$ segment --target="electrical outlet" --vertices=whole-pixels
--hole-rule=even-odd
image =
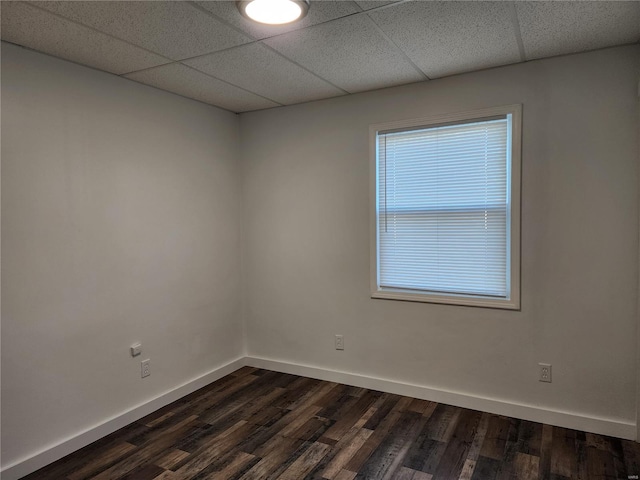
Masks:
[[[146,359],[146,360],[141,361],[141,377],[143,378],[149,376],[150,376],[151,372],[150,371],[150,359]]]
[[[338,350],[344,350],[344,339],[343,335],[335,335],[335,349]]]
[[[539,363],[539,381],[542,382],[546,382],[551,383],[552,381],[552,368],[551,364]]]

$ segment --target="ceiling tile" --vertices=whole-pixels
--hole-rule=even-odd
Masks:
[[[191,98],[235,112],[250,111],[278,106],[278,104],[213,78],[184,65],[175,63],[125,75],[125,77],[136,81]]]
[[[357,4],[364,10],[370,10],[370,9],[398,2],[398,0],[370,0],[366,1],[356,1]]]
[[[214,1],[197,1],[196,4],[211,12],[220,18],[240,29],[256,39],[261,39],[300,29],[339,18],[359,12],[361,10],[351,1],[335,1],[329,0],[311,1],[309,11],[307,15],[303,20],[289,25],[277,26],[262,25],[249,21],[242,16],[237,9],[234,1]]]
[[[41,7],[78,22],[92,27],[175,60],[187,58],[224,49],[249,42],[249,38],[186,2],[174,1],[47,1],[34,3]]]
[[[167,59],[85,27],[63,19],[22,2],[8,2],[2,1],[2,19],[1,32],[3,40],[34,49],[51,55],[113,73],[120,74],[168,63]]]
[[[258,94],[284,104],[290,104],[297,103],[342,95],[345,93],[293,63],[263,45],[255,43],[186,61],[184,63],[204,72]]]
[[[512,20],[513,14],[511,2],[461,2],[455,1],[437,2],[425,1],[423,2],[406,2],[393,7],[372,12],[369,15],[424,73],[433,78],[517,62],[521,60]]]
[[[640,37],[640,2],[633,1],[589,2],[540,2],[517,2],[516,7],[527,59],[539,58],[588,50],[627,43],[636,43]]]
[[[420,81],[424,79],[396,48],[388,42],[366,15],[358,15],[344,18],[320,25],[271,38],[263,42],[337,86],[351,93]]]

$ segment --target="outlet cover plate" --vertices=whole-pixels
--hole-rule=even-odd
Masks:
[[[141,377],[144,378],[148,376],[150,376],[150,359],[146,359],[146,360],[141,361]]]
[[[539,363],[539,381],[542,382],[551,383],[552,381],[552,368],[551,364],[541,363]]]

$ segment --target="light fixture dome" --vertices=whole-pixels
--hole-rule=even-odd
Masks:
[[[237,1],[236,4],[242,15],[251,20],[261,23],[271,25],[281,25],[290,23],[301,19],[307,14],[309,7],[309,0],[250,0],[248,1]]]

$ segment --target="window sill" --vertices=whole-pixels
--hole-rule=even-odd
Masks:
[[[463,295],[438,295],[412,291],[408,290],[381,289],[371,292],[371,298],[392,300],[442,304],[463,306],[467,306],[513,310],[520,310],[520,304],[518,300],[514,299],[499,299],[487,297],[479,297]]]

